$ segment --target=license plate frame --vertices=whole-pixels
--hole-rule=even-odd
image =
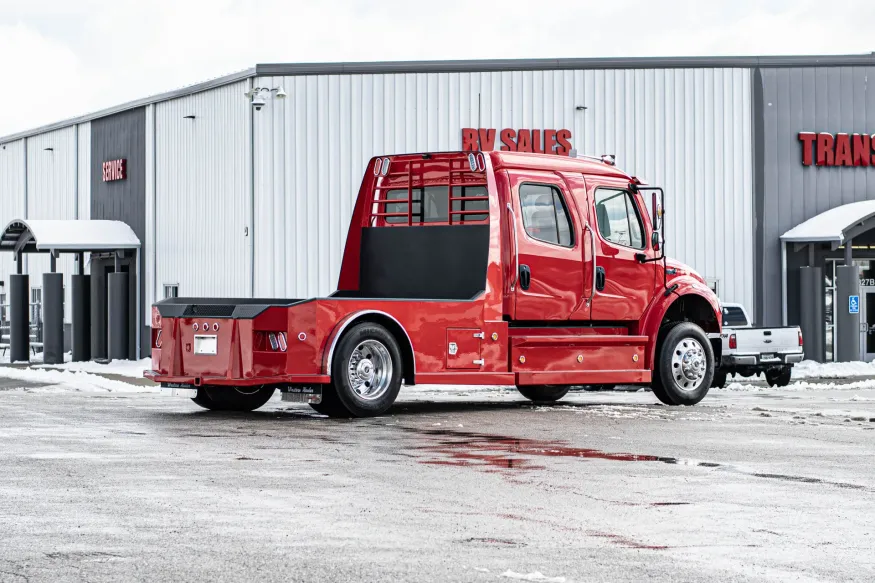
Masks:
[[[217,335],[194,335],[194,345],[193,343],[194,354],[199,355],[213,356],[217,354],[218,343],[218,339]]]
[[[765,362],[769,362],[773,361],[778,360],[778,357],[776,353],[762,353],[760,356],[760,360]]]

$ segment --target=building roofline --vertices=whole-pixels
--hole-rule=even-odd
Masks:
[[[735,68],[780,67],[847,66],[875,66],[875,52],[868,54],[838,55],[690,57],[643,57],[597,58],[523,59],[413,61],[353,62],[325,63],[290,63],[258,64],[255,69],[258,76],[352,74],[478,72],[558,70],[577,69],[635,69],[658,68]]]
[[[252,68],[189,86],[147,97],[87,114],[5,136],[0,136],[0,144],[7,143],[160,102],[190,95],[258,76],[336,75],[342,74],[428,73],[525,71],[584,69],[715,68],[755,68],[845,66],[875,66],[875,52],[867,54],[832,55],[692,57],[637,57],[601,58],[454,60],[311,63],[275,63],[259,64]]]
[[[242,71],[219,77],[203,82],[147,97],[79,116],[5,136],[0,136],[0,145],[48,132],[73,126],[133,109],[176,98],[187,96],[255,77],[257,70],[253,67]]]

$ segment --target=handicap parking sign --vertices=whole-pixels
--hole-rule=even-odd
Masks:
[[[849,295],[849,314],[858,314],[860,310],[860,295]]]

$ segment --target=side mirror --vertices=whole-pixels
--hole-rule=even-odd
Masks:
[[[652,195],[652,203],[651,207],[652,211],[652,224],[654,232],[662,229],[662,220],[663,212],[661,196],[660,197],[661,191],[654,191]]]

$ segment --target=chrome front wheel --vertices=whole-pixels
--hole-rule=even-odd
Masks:
[[[673,377],[679,389],[686,392],[695,391],[703,383],[707,370],[707,360],[703,346],[695,339],[691,337],[684,337],[677,343],[672,353],[671,365]]]

